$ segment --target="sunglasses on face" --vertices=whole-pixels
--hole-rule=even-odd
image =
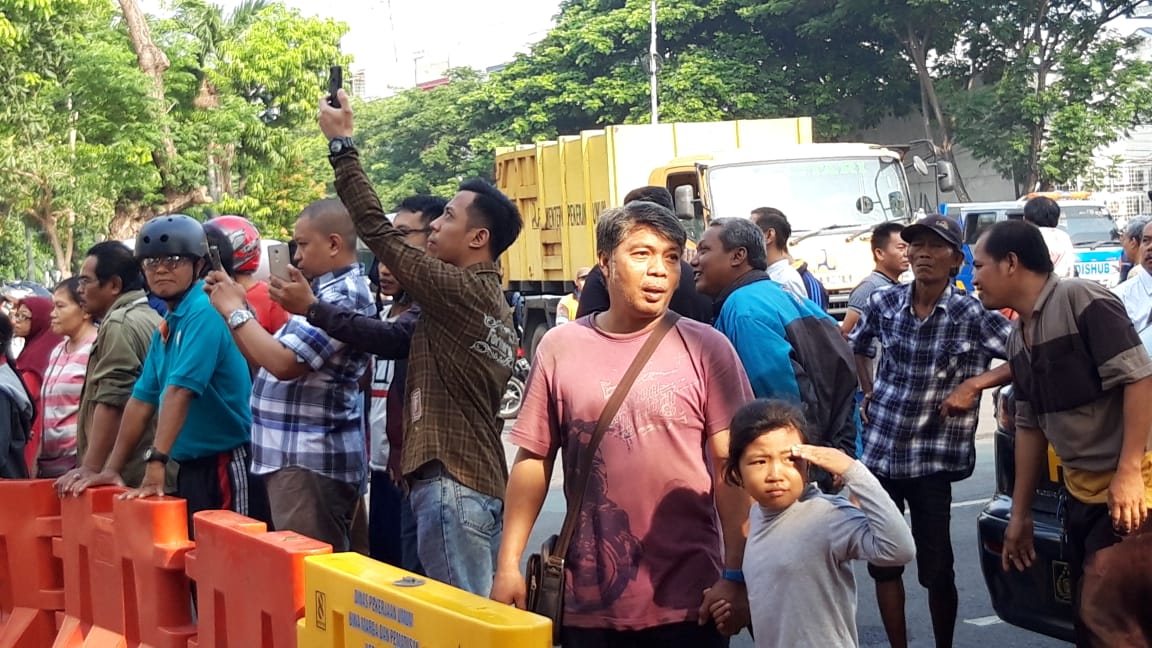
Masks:
[[[180,255],[171,255],[173,256],[146,258],[141,261],[142,268],[147,271],[154,271],[162,266],[171,271],[175,270],[185,261],[191,258]]]

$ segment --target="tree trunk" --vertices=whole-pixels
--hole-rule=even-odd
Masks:
[[[165,203],[146,205],[136,201],[122,201],[117,204],[109,228],[109,238],[120,240],[133,237],[144,222],[158,214],[178,212],[194,205],[212,202],[205,188],[199,187],[188,190],[177,189],[170,172],[173,162],[178,155],[168,122],[168,111],[163,76],[171,64],[163,51],[153,41],[148,23],[136,0],[119,0],[133,48],[136,53],[141,70],[152,79],[151,97],[156,101],[157,118],[162,121],[162,146],[152,152],[152,159],[160,174]]]
[[[945,114],[930,71],[927,64],[927,43],[917,35],[909,24],[906,34],[899,35],[913,61],[922,92],[922,96],[931,112],[931,117],[940,128],[940,150],[944,159],[952,164],[956,183],[955,192],[960,202],[971,202],[954,155],[954,135],[950,119]],[[926,120],[930,117],[925,115]]]
[[[109,226],[109,239],[122,240],[135,237],[143,223],[160,214],[179,213],[193,206],[211,202],[204,187],[199,187],[189,191],[165,193],[165,202],[155,205],[143,204],[138,201],[126,202],[117,204]]]
[[[152,79],[152,88],[150,95],[155,100],[163,126],[163,159],[159,166],[162,177],[166,175],[168,165],[177,155],[175,144],[167,124],[166,113],[166,100],[163,76],[165,71],[169,68],[170,62],[164,53],[153,41],[147,21],[136,0],[119,0],[133,48],[136,53],[141,70]]]

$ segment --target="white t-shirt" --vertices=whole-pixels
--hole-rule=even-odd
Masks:
[[[1138,266],[1131,271],[1127,280],[1111,290],[1122,300],[1129,317],[1149,354],[1152,354],[1152,275],[1144,271],[1142,267]]]
[[[386,432],[387,422],[387,401],[390,388],[394,378],[396,361],[374,357],[372,382],[371,383],[371,408],[369,413],[370,437],[370,467],[374,470],[382,471],[387,470],[390,454],[390,446]],[[387,322],[395,322],[398,317],[389,317],[385,315],[380,318]]]
[[[1076,254],[1074,246],[1068,233],[1057,228],[1045,227],[1039,227],[1049,251],[1051,259],[1054,265],[1054,273],[1061,278],[1074,277]]]
[[[768,266],[766,271],[770,279],[782,285],[784,289],[799,297],[806,299],[809,297],[805,284],[798,271],[792,265],[791,261],[785,257]]]

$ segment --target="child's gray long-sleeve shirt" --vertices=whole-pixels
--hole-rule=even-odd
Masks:
[[[913,560],[916,551],[909,526],[875,477],[858,460],[842,477],[860,505],[857,509],[845,497],[823,495],[813,484],[808,485],[798,501],[782,512],[771,512],[756,504],[751,508],[749,536],[743,564],[757,648],[826,648],[858,645],[856,621],[856,585],[850,560],[865,560],[881,566],[901,566]]]

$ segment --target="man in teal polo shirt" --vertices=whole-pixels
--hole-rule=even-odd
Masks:
[[[152,293],[166,301],[169,312],[154,335],[140,375],[127,406],[115,449],[98,483],[115,483],[119,466],[127,462],[150,418],[159,410],[154,444],[145,453],[146,473],[140,487],[121,495],[122,499],[164,495],[164,467],[172,460],[179,464],[176,495],[187,500],[189,520],[199,510],[226,509],[250,516],[249,449],[251,418],[249,403],[252,386],[248,368],[227,327],[210,303],[200,278],[210,269],[209,247],[201,224],[186,215],[159,216],[143,225],[134,249]]]

